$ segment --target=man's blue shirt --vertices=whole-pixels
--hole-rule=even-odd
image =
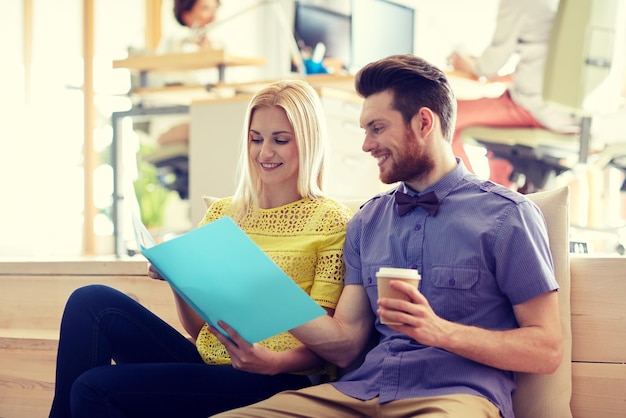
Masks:
[[[418,193],[403,184],[368,201],[349,223],[344,250],[346,265],[345,285],[362,285],[366,290],[373,313],[377,311],[377,285],[375,272],[382,266],[418,269],[422,277],[419,290],[428,300],[435,313],[445,319],[459,323],[494,330],[518,328],[512,307],[557,288],[543,215],[536,205],[521,195],[470,174],[461,163],[454,170],[422,193],[434,191],[440,200],[440,208],[434,217],[420,207],[401,217],[397,213],[394,195],[397,190],[414,195]],[[380,343],[369,352],[363,364],[333,384],[339,391],[363,401],[378,396],[381,403],[399,399],[454,394],[472,394],[485,397],[499,407],[504,417],[513,417],[511,395],[515,388],[513,373],[486,366],[441,349],[424,345],[381,324],[377,316],[375,325],[380,337]]]

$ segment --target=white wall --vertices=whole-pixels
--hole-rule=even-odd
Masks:
[[[405,1],[415,4],[417,21],[416,26],[415,53],[434,64],[444,68],[446,64],[446,59],[450,52],[457,48],[461,48],[477,56],[488,45],[495,26],[495,22],[498,0],[474,0],[470,1],[454,0],[440,0],[436,1],[422,0]]]

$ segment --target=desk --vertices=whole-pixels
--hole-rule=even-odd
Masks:
[[[482,82],[459,72],[453,71],[448,71],[446,75],[457,99],[462,100],[471,100],[489,97],[498,97],[504,93],[507,87],[507,83],[504,81],[498,81]]]
[[[227,67],[238,66],[260,66],[266,64],[265,58],[256,57],[241,57],[228,54],[223,50],[204,50],[196,52],[171,53],[156,55],[134,55],[125,59],[113,61],[113,68],[124,68],[139,71],[140,75],[140,87],[145,87],[148,85],[147,80],[148,73],[152,71],[164,72],[177,71],[188,71],[212,68],[217,68],[219,75],[218,77],[220,82],[224,82],[225,70]]]
[[[206,210],[202,196],[207,195],[218,197],[224,197],[232,195],[236,187],[236,176],[238,165],[239,150],[241,143],[242,128],[247,107],[252,95],[248,94],[240,94],[230,98],[194,101],[190,108],[189,162],[189,199],[191,224],[195,225],[202,220]]]

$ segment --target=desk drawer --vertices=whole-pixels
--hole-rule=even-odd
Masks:
[[[326,97],[322,97],[321,100],[327,117],[334,117],[343,118],[354,122],[358,125],[362,105],[362,101],[355,102]]]

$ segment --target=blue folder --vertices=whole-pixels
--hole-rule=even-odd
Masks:
[[[208,323],[226,335],[223,329],[216,324],[219,319],[231,326],[247,341],[251,343],[260,341],[301,325],[327,313],[313,299],[289,278],[231,218],[224,217],[157,245],[136,215],[133,220],[138,245],[142,253],[169,283],[176,292]]]

